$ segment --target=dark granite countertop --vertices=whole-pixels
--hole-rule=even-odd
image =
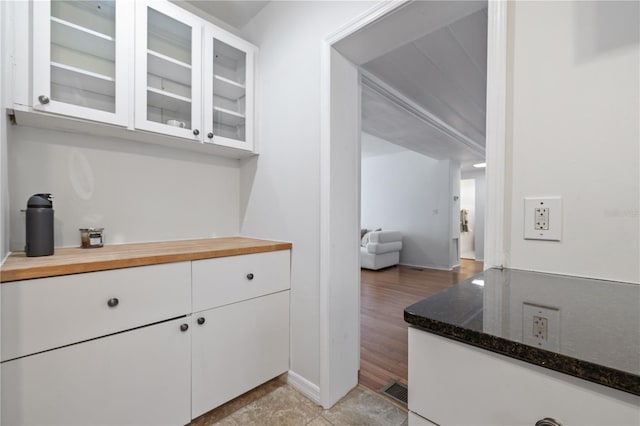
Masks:
[[[508,269],[490,269],[474,277],[406,308],[404,312],[404,321],[423,330],[537,365],[640,396],[640,285]],[[534,331],[543,335],[539,338],[534,337]],[[534,317],[539,318],[534,325]]]

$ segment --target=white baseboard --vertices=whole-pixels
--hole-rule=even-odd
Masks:
[[[414,268],[431,269],[442,270],[447,271],[451,271],[453,268],[441,266],[433,265],[417,265],[402,263],[400,263],[401,265]]]
[[[320,401],[319,386],[309,381],[300,375],[290,370],[288,372],[287,383],[289,384],[305,396],[320,406]]]

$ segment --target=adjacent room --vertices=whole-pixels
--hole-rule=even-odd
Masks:
[[[361,359],[360,382],[378,392],[397,382],[407,384],[407,326],[402,317],[402,307],[422,299],[482,271],[482,247],[475,256],[474,246],[484,246],[483,192],[485,153],[485,124],[487,49],[487,5],[477,1],[468,8],[431,10],[435,23],[428,27],[417,23],[411,35],[420,36],[360,65],[362,85],[361,182],[361,311]],[[477,200],[475,196],[475,182],[464,178],[476,176],[479,187]]]

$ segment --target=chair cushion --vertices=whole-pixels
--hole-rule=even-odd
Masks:
[[[361,236],[361,246],[364,247],[369,243],[371,236],[374,233],[380,232],[382,228],[377,228],[379,229],[371,230],[366,230],[365,234]],[[363,230],[361,228],[361,235]]]
[[[369,242],[382,243],[386,243],[393,242],[402,241],[402,233],[398,231],[375,231],[371,233]]]
[[[399,252],[402,248],[402,242],[398,241],[393,242],[383,243],[378,243],[370,242],[366,247],[368,253],[376,254],[380,254],[392,252]]]

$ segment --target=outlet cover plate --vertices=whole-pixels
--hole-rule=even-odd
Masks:
[[[522,334],[522,341],[524,344],[552,351],[560,351],[560,311],[556,308],[544,306],[523,302]],[[537,317],[546,319],[546,340],[535,336],[536,328],[534,324],[534,317]]]
[[[562,229],[562,200],[558,195],[553,197],[544,197],[536,198],[530,197],[524,198],[524,239],[533,239],[555,241],[561,241]],[[547,229],[536,229],[536,223],[537,219],[536,214],[537,209],[547,209],[548,217]]]

